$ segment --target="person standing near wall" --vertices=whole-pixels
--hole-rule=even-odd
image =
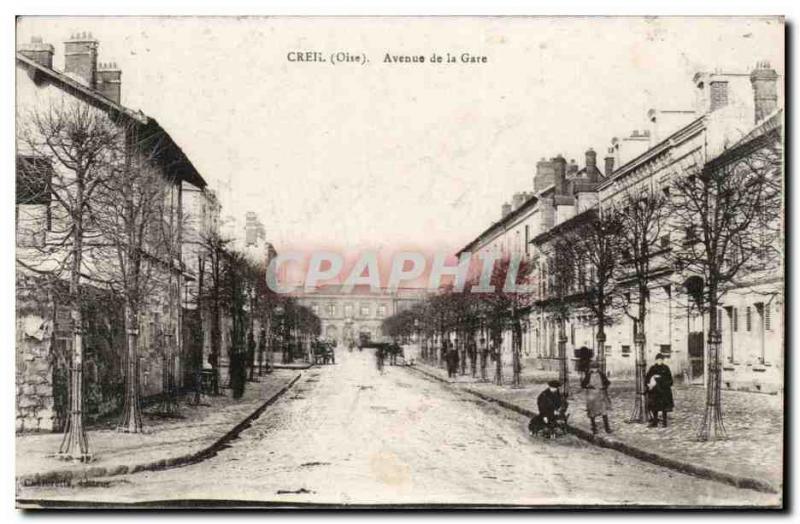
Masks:
[[[651,366],[646,375],[645,380],[646,385],[647,411],[650,415],[650,420],[649,427],[657,427],[659,420],[658,413],[662,414],[663,427],[667,427],[667,413],[674,409],[674,401],[671,388],[673,384],[673,380],[670,368],[664,363],[664,356],[660,353],[655,356],[655,364]]]

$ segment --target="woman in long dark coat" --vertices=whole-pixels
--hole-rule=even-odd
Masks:
[[[674,401],[671,388],[673,384],[673,379],[669,367],[665,364],[663,355],[659,353],[655,357],[655,363],[648,371],[645,378],[647,402],[647,410],[650,414],[650,427],[657,427],[659,418],[657,414],[662,413],[663,419],[663,426],[667,428],[667,413],[673,410],[674,406]]]

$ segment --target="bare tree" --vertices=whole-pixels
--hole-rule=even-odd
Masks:
[[[216,385],[213,394],[218,394],[219,376],[220,352],[222,345],[222,316],[224,307],[226,303],[226,289],[224,280],[225,262],[229,246],[230,240],[223,237],[216,231],[212,230],[203,234],[201,238],[201,250],[209,282],[199,289],[198,302],[210,309],[210,352],[208,361],[214,372]]]
[[[512,367],[512,386],[517,387],[521,386],[521,374],[522,366],[521,357],[523,322],[528,316],[534,297],[530,284],[533,268],[533,263],[515,253],[513,256],[505,257],[495,263],[490,280],[492,291],[478,293],[483,304],[478,315],[484,314],[491,334],[490,338],[495,348],[495,384],[502,384],[502,334],[506,327],[511,331]]]
[[[661,191],[645,185],[639,185],[628,189],[619,199],[612,203],[612,208],[606,211],[614,214],[614,218],[619,224],[619,237],[621,252],[621,263],[617,265],[618,271],[617,279],[620,283],[620,296],[624,298],[622,306],[625,312],[634,321],[635,367],[635,387],[636,395],[633,408],[629,420],[633,422],[646,422],[645,380],[646,364],[646,335],[645,330],[650,287],[659,273],[663,272],[658,257],[662,250],[662,237],[667,227],[668,201]],[[632,289],[633,293],[627,292]]]
[[[173,271],[169,237],[165,233],[163,223],[170,211],[167,199],[169,185],[175,183],[167,179],[162,167],[161,151],[154,145],[155,138],[141,135],[137,126],[128,126],[118,154],[118,159],[111,166],[112,176],[105,180],[98,194],[93,215],[104,244],[109,246],[108,250],[97,257],[96,263],[105,282],[112,291],[123,297],[125,305],[126,348],[125,355],[125,382],[122,414],[118,427],[120,431],[137,433],[143,430],[140,397],[139,370],[139,330],[143,311],[159,290],[166,288],[170,294],[171,275]],[[164,340],[156,340],[157,344],[164,346]]]
[[[618,296],[615,292],[617,266],[619,258],[620,238],[620,222],[614,213],[602,213],[595,208],[586,212],[578,224],[564,235],[564,239],[559,250],[575,263],[577,288],[581,293],[580,304],[590,311],[597,327],[596,339],[598,348],[596,359],[602,372],[606,372],[605,344],[606,338],[605,327],[612,324],[619,306]]]
[[[566,323],[575,308],[577,291],[576,264],[576,247],[569,236],[554,235],[537,238],[540,252],[537,262],[541,271],[542,284],[542,293],[537,302],[537,306],[555,319],[558,325],[558,343],[559,377],[564,398],[569,397],[570,392],[569,383],[569,363],[566,351],[567,338],[566,331]]]
[[[703,277],[703,286],[699,289],[701,308],[707,311],[709,319],[708,346],[709,357],[705,413],[697,435],[699,440],[723,439],[727,437],[723,421],[721,401],[721,335],[719,329],[718,309],[726,292],[736,285],[737,277],[775,266],[780,259],[782,231],[781,223],[782,141],[780,127],[774,127],[756,138],[726,152],[719,158],[703,164],[700,157],[683,160],[684,169],[672,182],[672,213],[677,227],[685,231],[685,239],[674,247],[672,254],[681,270]]]
[[[69,283],[67,298],[71,309],[74,332],[71,363],[70,389],[70,411],[59,453],[62,458],[85,461],[91,457],[83,422],[83,338],[84,320],[82,315],[83,277],[92,270],[86,264],[87,242],[93,235],[91,228],[91,207],[95,192],[108,177],[109,154],[116,148],[124,130],[105,113],[85,103],[60,101],[52,101],[48,107],[33,109],[18,116],[19,125],[18,146],[20,153],[31,159],[28,169],[22,170],[27,184],[40,184],[49,194],[52,201],[47,210],[51,227],[42,244],[36,248],[18,251],[17,261],[21,266],[52,279],[67,279]]]

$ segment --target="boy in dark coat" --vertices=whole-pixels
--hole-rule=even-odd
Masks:
[[[647,403],[647,410],[650,414],[651,419],[649,427],[658,427],[658,413],[661,412],[663,417],[663,426],[667,428],[667,413],[673,410],[674,406],[673,394],[671,388],[673,384],[673,380],[670,369],[664,362],[664,356],[660,353],[655,356],[655,363],[648,371],[645,378]]]
[[[552,425],[555,419],[555,414],[561,407],[561,396],[558,389],[560,386],[560,382],[556,381],[550,381],[548,384],[548,388],[541,392],[537,399],[537,403],[539,414],[547,425]]]

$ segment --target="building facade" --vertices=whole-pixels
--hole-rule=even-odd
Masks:
[[[419,289],[400,288],[394,292],[384,289],[375,292],[357,287],[351,292],[347,292],[340,286],[323,286],[312,291],[299,291],[293,294],[298,303],[309,308],[321,321],[321,337],[345,345],[358,342],[360,336],[366,337],[374,341],[386,340],[380,326],[385,319],[399,312],[410,308],[424,298],[424,291]]]
[[[74,238],[64,231],[70,230],[66,208],[60,200],[71,194],[70,171],[61,160],[34,145],[42,140],[41,125],[33,125],[41,116],[75,108],[73,114],[106,115],[109,121],[126,130],[126,142],[132,146],[124,149],[126,165],[145,165],[157,173],[162,201],[152,203],[159,212],[152,218],[166,241],[157,256],[150,256],[146,263],[154,278],[162,283],[145,298],[138,328],[139,384],[143,397],[162,393],[164,373],[173,373],[180,378],[183,349],[181,300],[186,274],[181,261],[183,202],[183,183],[203,189],[205,182],[172,138],[153,118],[121,105],[121,72],[113,64],[98,63],[99,44],[89,33],[74,34],[64,43],[65,71],[58,71],[53,68],[54,47],[39,40],[21,44],[16,56],[17,128],[25,130],[17,142],[17,431],[60,431],[67,415],[69,370],[75,336],[68,305],[63,299],[68,278],[63,270],[63,262],[70,254]],[[115,257],[108,246],[114,243],[105,232],[89,229],[83,235],[86,252],[81,286],[84,292],[84,363],[82,363],[86,404],[83,415],[90,419],[120,408],[126,338],[122,313],[124,306],[115,290]],[[165,366],[165,347],[176,358]],[[54,179],[65,180],[66,184],[55,186]],[[149,250],[154,245],[145,240],[143,247]],[[104,205],[91,200],[84,205]],[[133,135],[139,139],[127,142],[127,137]]]
[[[522,355],[526,365],[555,370],[558,365],[558,321],[548,312],[547,301],[553,299],[547,255],[553,242],[596,214],[622,205],[636,191],[656,191],[669,201],[671,180],[689,170],[718,169],[767,147],[782,147],[782,117],[778,77],[768,64],[760,64],[750,73],[699,73],[693,78],[697,101],[691,110],[650,110],[646,116],[647,128],[633,131],[629,136],[612,139],[601,173],[593,150],[587,151],[583,169],[559,156],[537,163],[532,192],[518,205],[504,203],[501,218],[461,250],[476,253],[493,251],[501,257],[516,253],[532,261],[535,301],[523,330]],[[724,388],[772,392],[782,386],[783,344],[783,278],[781,246],[775,246],[781,254],[761,271],[743,275],[727,290],[718,315],[722,337]],[[666,355],[676,377],[689,383],[704,384],[708,362],[708,312],[694,299],[698,276],[671,264],[670,251],[675,242],[686,242],[689,232],[678,230],[669,216],[652,261],[651,281],[648,290],[645,358],[649,364],[657,352]],[[622,313],[606,328],[604,349],[608,373],[615,376],[632,376],[635,362],[634,321]],[[576,288],[570,298],[576,305],[565,324],[568,358],[574,360],[574,350],[584,345],[597,352],[596,321],[581,304],[581,294]],[[511,349],[509,333],[504,333],[502,350],[506,356]]]

